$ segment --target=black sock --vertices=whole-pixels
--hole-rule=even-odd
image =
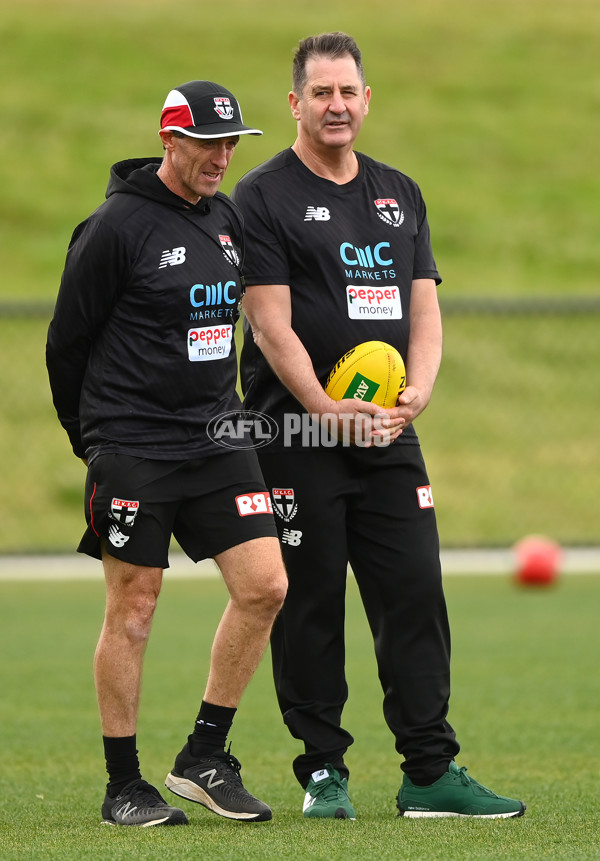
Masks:
[[[109,737],[103,736],[104,750],[109,781],[107,785],[107,792],[110,797],[116,797],[126,784],[141,777],[138,756],[138,752],[136,748],[136,735],[128,737]]]
[[[214,705],[203,700],[200,709],[193,732],[188,738],[190,752],[193,756],[197,757],[209,754],[219,750],[224,750],[227,736],[232,725],[236,709],[227,707]]]

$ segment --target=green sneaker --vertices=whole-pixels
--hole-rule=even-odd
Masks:
[[[348,794],[348,782],[346,778],[341,778],[339,773],[327,762],[324,768],[313,773],[307,787],[303,807],[303,815],[307,818],[315,818],[356,819],[356,815]]]
[[[415,786],[406,774],[397,796],[398,815],[414,818],[459,817],[475,816],[485,818],[505,818],[518,817],[524,814],[526,807],[521,801],[499,796],[467,775],[465,766],[460,768],[452,761],[449,765],[448,772],[431,785],[425,786]]]

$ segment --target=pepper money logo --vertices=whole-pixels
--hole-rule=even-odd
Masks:
[[[278,436],[279,428],[276,422],[270,417],[262,413],[246,410],[239,410],[221,414],[210,421],[207,427],[207,433],[210,439],[215,443],[226,448],[241,449],[254,449],[261,448],[271,443]]]
[[[190,329],[187,333],[188,355],[190,361],[210,361],[228,357],[230,355],[233,336],[233,325],[216,326]]]

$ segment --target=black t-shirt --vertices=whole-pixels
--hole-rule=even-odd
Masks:
[[[409,335],[409,309],[412,280],[426,277],[441,282],[432,253],[425,205],[417,184],[403,173],[357,152],[359,172],[351,182],[341,185],[317,176],[304,165],[290,148],[243,176],[231,196],[244,215],[246,235],[245,280],[247,285],[280,284],[291,287],[292,327],[309,353],[318,379],[324,383],[333,365],[352,347],[369,340],[382,340],[394,346],[406,358]],[[272,371],[254,343],[247,326],[241,360],[241,370],[246,408],[270,415],[281,426],[285,413],[304,411]],[[412,426],[400,436],[398,442],[416,442]]]

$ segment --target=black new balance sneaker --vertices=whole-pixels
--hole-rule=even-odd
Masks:
[[[107,795],[102,806],[102,815],[104,824],[147,827],[162,825],[183,825],[188,824],[188,820],[183,810],[168,805],[161,796],[157,789],[141,778],[126,785],[116,798],[112,798]]]
[[[230,752],[218,751],[195,761],[191,759],[189,749],[187,745],[176,758],[173,770],[167,776],[165,784],[173,793],[202,805],[213,812],[227,818],[249,822],[266,821],[272,819],[272,811],[268,806],[250,794],[244,787],[240,776],[241,764]]]

